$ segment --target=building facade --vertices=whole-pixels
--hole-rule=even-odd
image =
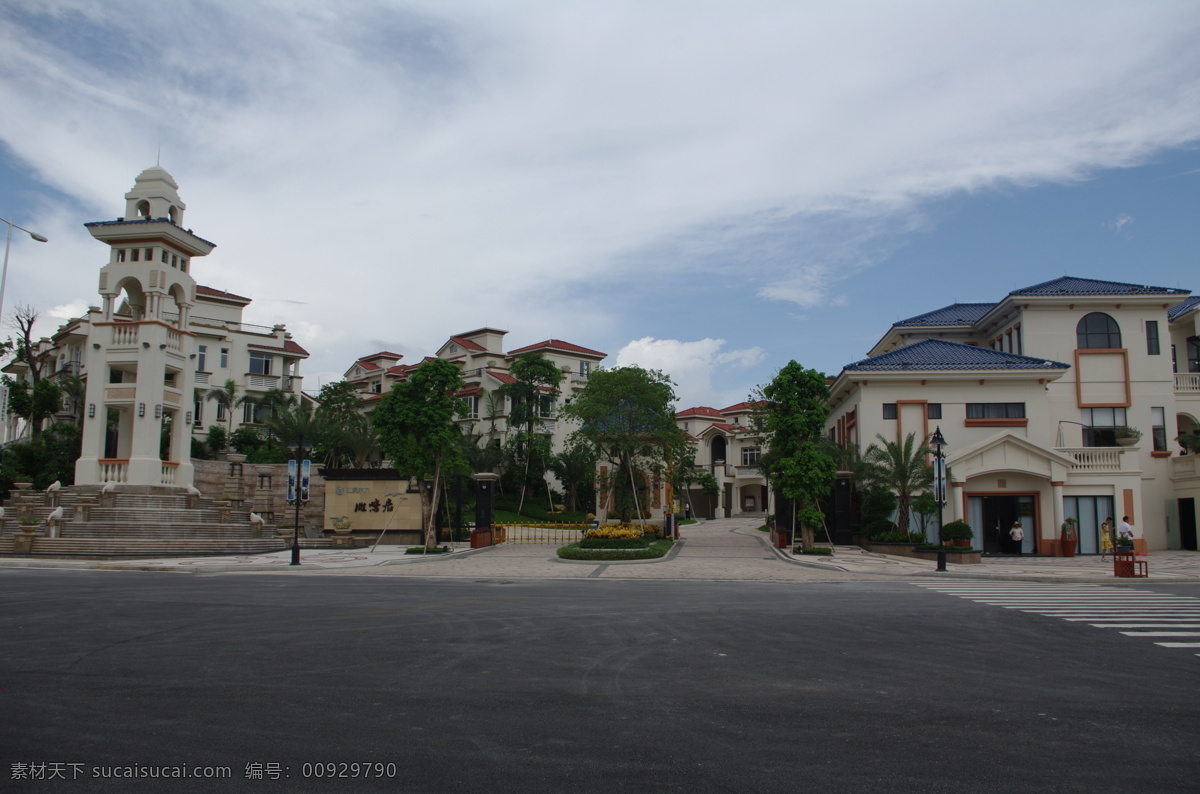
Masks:
[[[693,407],[675,414],[677,424],[695,444],[697,465],[717,479],[718,495],[714,499],[694,487],[686,496],[685,510],[689,504],[695,516],[710,518],[765,514],[771,511],[767,480],[758,467],[758,461],[765,450],[762,440],[751,428],[751,416],[755,407],[753,403],[743,402],[720,410],[709,407]]]
[[[100,305],[61,326],[53,336],[41,341],[46,363],[42,376],[81,379],[81,399],[66,399],[61,417],[82,424],[82,454],[76,465],[76,484],[121,483],[178,486],[192,485],[191,439],[203,437],[209,424],[228,421],[206,397],[210,389],[234,380],[240,395],[256,398],[275,388],[294,395],[301,395],[300,362],[308,356],[282,325],[267,327],[242,323],[242,312],[251,299],[197,284],[192,272],[195,261],[216,247],[184,226],[186,206],[179,197],[177,184],[166,170],[157,166],[142,171],[125,197],[125,215],[115,220],[84,224],[94,238],[108,246],[108,262],[99,270]],[[256,418],[250,405],[229,422],[233,429]],[[20,365],[8,369],[16,377],[28,377]],[[11,432],[20,433],[9,417]]]
[[[863,360],[845,366],[832,383],[827,430],[833,440],[863,449],[880,438],[901,441],[910,433],[924,440],[939,426],[948,443],[949,488],[946,520],[963,519],[973,527],[975,548],[1000,553],[1017,551],[1007,532],[1015,522],[1024,527],[1022,553],[1059,554],[1061,525],[1068,516],[1078,521],[1080,554],[1099,551],[1099,527],[1106,517],[1129,516],[1137,537],[1148,549],[1196,548],[1195,502],[1200,496],[1200,471],[1176,438],[1196,431],[1200,404],[1200,357],[1194,357],[1200,312],[1187,290],[1064,277],[1012,292],[995,304],[955,304],[895,323]],[[1127,427],[1140,431],[1140,438],[1131,439]]]

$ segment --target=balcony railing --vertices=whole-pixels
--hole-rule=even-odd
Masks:
[[[1174,377],[1175,381],[1174,390],[1178,392],[1200,394],[1200,373],[1176,373]]]
[[[1122,449],[1109,447],[1085,447],[1081,448],[1058,448],[1058,452],[1074,458],[1077,463],[1072,467],[1072,471],[1091,472],[1114,472],[1122,470]]]

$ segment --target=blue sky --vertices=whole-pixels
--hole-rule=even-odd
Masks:
[[[956,301],[995,301],[1011,290],[1065,274],[1195,289],[1200,236],[1200,5],[1177,2],[1006,3],[582,2],[361,2],[343,8],[284,0],[194,3],[5,1],[0,7],[0,214],[52,238],[46,245],[15,236],[4,310],[23,302],[43,310],[47,331],[94,302],[104,251],[82,224],[119,216],[134,177],[158,158],[179,182],[189,226],[219,248],[192,268],[200,283],[250,296],[248,323],[285,323],[313,356],[303,369],[308,389],[339,378],[356,357],[389,348],[411,360],[434,351],[447,336],[486,325],[507,328],[509,349],[554,337],[606,351],[609,365],[636,363],[665,370],[677,381],[681,407],[738,403],[790,359],[831,374],[863,355],[891,322]]]

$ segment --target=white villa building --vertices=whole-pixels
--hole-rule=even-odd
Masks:
[[[242,312],[251,299],[197,284],[193,276],[194,261],[216,247],[184,226],[185,204],[181,201],[175,181],[165,169],[157,166],[143,170],[126,196],[122,218],[85,224],[92,236],[108,246],[108,262],[99,270],[100,305],[61,326],[42,346],[51,352],[43,376],[54,377],[80,376],[86,383],[84,399],[65,408],[64,418],[82,421],[82,454],[76,465],[76,484],[117,483],[184,486],[192,484],[191,438],[203,438],[209,424],[227,421],[205,395],[232,378],[242,394],[255,398],[275,388],[301,395],[300,362],[309,355],[280,324],[269,328],[242,323]],[[254,421],[252,405],[232,419],[232,428]],[[10,416],[6,418],[11,439],[21,432]],[[20,365],[5,370],[22,378]],[[169,430],[164,445],[164,423]]]
[[[509,403],[500,391],[501,387],[515,381],[509,373],[511,364],[524,353],[537,352],[560,368],[564,376],[557,393],[545,393],[540,408],[543,433],[549,437],[555,453],[563,451],[567,436],[575,429],[557,418],[557,406],[584,387],[591,372],[598,368],[605,357],[605,353],[560,340],[551,339],[504,352],[503,343],[507,331],[486,327],[451,336],[436,352],[436,357],[455,362],[461,366],[465,387],[458,395],[467,406],[466,414],[459,420],[465,434],[478,435],[490,444],[502,446],[506,438]],[[396,381],[405,380],[418,364],[401,364],[402,355],[384,351],[358,359],[345,373],[345,380],[360,385],[368,413]]]
[[[696,464],[717,479],[719,492],[715,500],[694,489],[688,494],[678,494],[676,499],[689,503],[695,516],[713,518],[753,514],[762,515],[769,511],[768,482],[756,465],[764,450],[763,442],[750,428],[754,403],[744,402],[720,410],[709,407],[695,407],[676,413],[677,426],[686,433],[696,446]]]
[[[974,546],[990,552],[1013,551],[1007,529],[1018,520],[1024,527],[1023,553],[1059,554],[1059,528],[1067,516],[1078,519],[1080,553],[1097,553],[1099,524],[1107,517],[1129,516],[1140,545],[1150,549],[1197,549],[1195,506],[1200,496],[1200,456],[1185,454],[1176,438],[1200,428],[1200,302],[1186,290],[1065,277],[1011,292],[997,303],[951,305],[895,323],[863,360],[845,366],[831,384],[829,437],[864,449],[878,437],[899,441],[911,433],[924,440],[939,426],[948,443],[949,489],[945,520],[964,519],[975,531]],[[1141,431],[1140,439],[1128,446],[1117,440],[1127,426]]]

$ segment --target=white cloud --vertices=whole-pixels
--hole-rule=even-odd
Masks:
[[[629,342],[616,354],[615,363],[617,367],[634,365],[667,373],[675,383],[679,409],[703,405],[720,408],[745,400],[749,393],[749,388],[737,393],[722,392],[714,389],[713,383],[715,376],[727,381],[729,373],[756,365],[763,360],[764,354],[760,347],[723,351],[726,340],[709,338],[688,342],[672,339],[659,339],[646,337]]]
[[[470,4],[367,2],[338,7],[272,1],[142,4],[134,15],[119,4],[8,2],[0,43],[0,139],[20,169],[71,198],[29,205],[33,227],[54,230],[53,252],[22,250],[25,300],[42,305],[95,301],[95,273],[104,256],[80,224],[119,215],[134,176],[154,162],[159,146],[188,206],[188,225],[220,247],[193,267],[202,283],[253,297],[247,322],[285,322],[314,355],[305,372],[338,374],[382,336],[426,354],[452,333],[490,324],[508,328],[514,347],[554,336],[604,350],[622,345],[639,318],[628,314],[627,298],[646,289],[647,280],[699,280],[807,309],[849,302],[851,282],[894,250],[900,235],[919,227],[925,200],[1001,186],[1082,179],[1095,169],[1133,164],[1197,138],[1200,14],[1184,3],[1099,4],[929,3],[920,4],[542,3]],[[717,401],[709,380],[698,380],[700,394]]]

